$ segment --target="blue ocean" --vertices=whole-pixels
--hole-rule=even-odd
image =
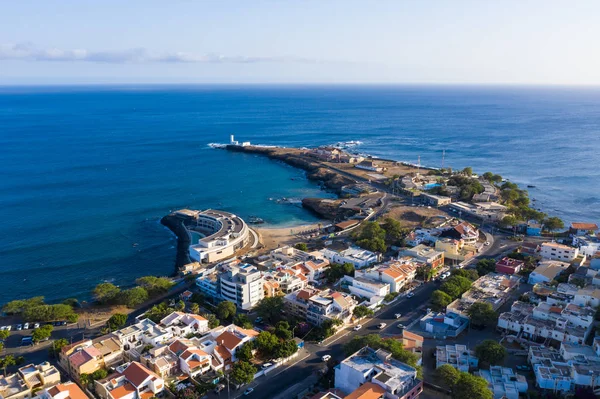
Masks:
[[[233,133],[240,140],[269,145],[310,146],[360,140],[355,151],[395,159],[439,167],[445,150],[444,164],[455,169],[472,166],[476,172],[492,171],[524,186],[533,185],[529,194],[543,211],[570,221],[600,221],[600,88],[538,87],[378,86],[93,86],[85,87],[0,87],[0,302],[42,294],[50,301],[68,297],[89,298],[90,290],[103,280],[126,286],[142,275],[169,275],[174,269],[175,237],[158,222],[169,211],[183,207],[224,209],[246,217],[255,215],[278,227],[316,221],[315,217],[294,202],[305,196],[331,196],[306,179],[302,171],[259,157],[213,149],[208,143],[225,143]],[[276,201],[284,197],[293,201]]]

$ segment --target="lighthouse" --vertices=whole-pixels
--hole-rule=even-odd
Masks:
[[[239,142],[235,141],[234,135],[232,133],[230,136],[230,145],[238,145],[238,143]]]

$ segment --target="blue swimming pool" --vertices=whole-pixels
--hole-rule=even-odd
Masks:
[[[427,190],[433,189],[433,188],[441,186],[441,184],[439,183],[429,183],[424,185],[424,188]]]

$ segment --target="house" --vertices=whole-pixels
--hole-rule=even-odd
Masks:
[[[478,368],[478,360],[473,350],[468,349],[466,345],[458,344],[453,345],[437,346],[436,349],[436,368],[447,364],[455,368],[460,371],[469,372],[469,368]]]
[[[479,238],[479,232],[474,226],[467,222],[463,221],[457,225],[444,230],[441,232],[440,237],[449,238],[457,240],[462,240],[465,245],[475,246]]]
[[[480,369],[477,374],[488,382],[488,387],[492,392],[495,399],[500,399],[504,398],[509,399],[519,399],[519,393],[525,394],[528,388],[528,384],[525,377],[514,372],[513,369],[499,366],[490,366],[489,370]]]
[[[208,320],[201,316],[193,314],[180,312],[173,312],[160,321],[160,325],[168,331],[170,331],[174,337],[184,337],[190,334],[203,333],[209,330]]]
[[[449,197],[443,196],[430,194],[426,193],[422,193],[419,197],[423,205],[430,206],[438,207],[450,204],[453,200]]]
[[[31,398],[34,391],[53,386],[60,383],[60,374],[58,370],[47,361],[38,365],[29,364],[19,368],[16,373],[0,376],[0,397],[4,399],[16,399]]]
[[[275,283],[278,292],[285,294],[304,288],[308,282],[308,278],[300,271],[302,270],[287,268],[282,268],[277,271],[265,274],[265,286],[268,283]]]
[[[136,361],[117,367],[117,372],[102,380],[95,381],[95,390],[99,397],[103,399],[149,399],[161,394],[164,389],[164,380],[146,367]]]
[[[550,282],[563,272],[569,267],[569,263],[558,261],[547,260],[539,262],[536,268],[532,271],[528,279],[528,283],[534,285],[534,284]]]
[[[573,261],[579,254],[578,248],[572,247],[554,242],[544,242],[541,246],[540,254],[543,258],[562,261],[569,262]]]
[[[418,365],[421,365],[422,359],[422,351],[424,339],[422,336],[416,334],[411,332],[406,329],[403,329],[401,338],[404,350],[410,351],[410,352],[419,356]]]
[[[340,264],[349,263],[353,264],[356,269],[360,269],[371,265],[380,261],[381,259],[381,254],[373,252],[356,247],[350,247],[346,249],[338,251],[327,248],[322,250],[321,252],[324,257],[332,263],[336,263]]]
[[[151,348],[146,352],[141,354],[140,362],[148,368],[164,379],[175,376],[180,372],[178,356],[171,351],[168,345],[162,345],[162,346]]]
[[[598,228],[597,224],[593,223],[585,222],[572,222],[569,230],[572,235],[577,236],[582,236],[586,235],[591,232],[593,234],[598,233]]]
[[[519,260],[507,257],[503,257],[503,258],[499,260],[496,264],[496,268],[495,269],[497,273],[502,273],[511,275],[516,274],[520,272],[524,265],[524,261]]]
[[[462,202],[454,202],[448,205],[448,206],[451,211],[456,213],[460,216],[465,215],[471,216],[485,221],[496,222],[502,220],[506,215],[508,211],[507,207],[495,202],[480,202],[473,204]]]
[[[404,399],[415,398],[423,391],[423,382],[417,378],[417,371],[413,367],[392,358],[391,354],[381,349],[377,350],[368,347],[364,347],[341,362],[335,369],[335,388],[349,394],[351,399],[379,398],[383,394],[385,398],[396,399]],[[368,391],[369,397],[365,395]]]
[[[79,381],[81,374],[91,374],[97,370],[114,366],[121,363],[124,357],[123,345],[119,340],[112,335],[106,335],[93,340],[85,340],[63,347],[59,355],[59,363],[63,369],[67,371],[72,378]]]
[[[412,248],[408,248],[403,251],[399,254],[399,257],[403,256],[407,256],[412,257],[419,261],[423,262],[435,275],[444,264],[444,252],[436,250],[423,244],[421,244]]]
[[[335,224],[334,226],[336,231],[340,232],[351,228],[357,226],[360,222],[359,220],[355,219],[351,219]]]
[[[419,324],[422,329],[435,337],[456,337],[462,333],[469,325],[469,318],[457,313],[450,311],[443,313],[430,312],[420,319]]]
[[[390,286],[390,292],[399,292],[408,284],[413,281],[416,276],[417,264],[411,260],[407,259],[403,259],[401,260],[393,261],[368,269],[355,271],[355,277],[381,282]]]
[[[191,299],[193,294],[191,291],[187,290],[180,294],[179,298],[185,302],[189,302]]]
[[[348,276],[344,276],[341,282],[342,286],[347,288],[352,294],[369,299],[378,298],[381,300],[390,292],[390,284],[380,282],[365,278]]]
[[[526,235],[529,236],[541,236],[542,230],[542,225],[539,223],[534,222],[536,221],[528,221],[528,222],[526,226]]]
[[[579,248],[580,255],[584,255],[587,257],[594,257],[600,250],[600,237],[595,234],[592,235],[588,234],[583,236],[573,236],[573,245]]]
[[[48,388],[43,389],[37,393],[36,399],[89,399],[87,395],[83,391],[76,383],[70,382],[65,382],[67,383],[58,384]]]
[[[436,250],[444,252],[444,258],[459,261],[463,261],[471,258],[477,254],[477,248],[471,245],[466,245],[462,239],[459,240],[450,238],[439,238],[435,243],[435,248]]]
[[[518,250],[519,253],[530,256],[537,256],[540,250],[540,246],[538,244],[531,242],[523,242]]]
[[[366,160],[363,160],[362,162],[355,164],[355,167],[361,169],[371,171],[380,172],[384,171],[384,168],[378,165],[374,160],[370,159]]]

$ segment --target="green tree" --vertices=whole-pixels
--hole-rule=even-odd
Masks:
[[[174,283],[169,279],[165,277],[145,276],[140,278],[135,281],[141,287],[145,288],[149,295],[152,297],[163,294],[169,291],[173,287]]]
[[[491,172],[485,172],[482,176],[484,179],[491,182],[493,177],[493,173]]]
[[[308,247],[306,243],[299,243],[294,246],[297,250],[304,251],[304,252],[308,251]]]
[[[180,312],[184,310],[186,305],[185,306],[185,302],[183,300],[179,300],[176,304],[175,302],[175,307],[174,305],[175,310]]]
[[[462,174],[468,177],[471,177],[473,175],[473,171],[471,167],[466,167],[462,170]]]
[[[240,313],[236,314],[233,320],[234,324],[245,329],[252,329],[252,324],[247,315]]]
[[[479,277],[479,275],[477,271],[472,269],[453,269],[450,275],[463,277],[473,281],[477,280]]]
[[[336,328],[343,324],[342,320],[336,319],[329,319],[325,321],[321,324],[321,328],[322,332],[324,338],[327,338],[335,334]]]
[[[251,364],[247,362],[243,361],[238,361],[233,365],[232,370],[230,376],[231,380],[237,385],[243,385],[252,382],[257,371],[255,367]]]
[[[137,286],[127,290],[122,293],[121,298],[121,302],[125,305],[130,308],[134,308],[140,305],[148,300],[149,296],[147,290],[141,286]]]
[[[394,245],[401,244],[403,239],[407,235],[408,231],[407,229],[403,228],[400,222],[392,218],[385,218],[382,226],[386,234],[385,238],[387,243]]]
[[[236,352],[236,357],[241,361],[243,361],[250,362],[254,356],[252,350],[253,352],[254,346],[253,341],[248,341],[238,348]]]
[[[482,302],[476,302],[468,309],[467,314],[469,315],[471,324],[477,326],[483,326],[483,327],[495,325],[498,319],[498,315],[493,309],[491,304]]]
[[[290,330],[290,326],[288,322],[286,321],[279,321],[276,325],[276,327],[274,332],[276,336],[282,340],[289,340],[293,338],[293,334]]]
[[[353,315],[357,318],[360,318],[373,316],[374,312],[370,309],[364,305],[360,305],[355,307],[353,311]]]
[[[267,331],[261,331],[255,340],[255,344],[256,348],[263,356],[268,357],[273,354],[275,349],[279,342],[279,338],[275,335]]]
[[[431,300],[431,305],[434,310],[438,311],[442,311],[454,300],[448,294],[440,290],[437,290],[432,293]]]
[[[233,302],[227,301],[223,301],[218,304],[216,308],[216,313],[217,317],[221,320],[226,320],[231,321],[235,315],[236,313],[236,306]]]
[[[553,232],[557,230],[565,228],[564,227],[564,223],[560,218],[556,217],[550,217],[546,219],[545,219],[543,223],[544,226],[548,231]]]
[[[32,334],[32,338],[33,342],[37,343],[50,337],[53,330],[53,326],[49,324],[48,325],[44,325],[39,327],[39,328],[33,330]]]
[[[153,307],[145,313],[145,316],[154,322],[158,323],[165,317],[175,311],[175,309],[169,306],[167,302],[163,302],[153,306]]]
[[[97,285],[93,291],[93,296],[96,301],[101,304],[110,304],[115,302],[117,298],[121,291],[120,288],[111,283],[106,282]]]
[[[200,307],[198,303],[192,302],[190,306],[190,312],[193,314],[198,314],[200,310]]]
[[[11,301],[4,305],[2,309],[4,313],[9,314],[7,315],[22,314],[28,308],[37,306],[44,305],[44,296],[39,296],[31,298],[28,299]]]
[[[66,339],[62,338],[54,341],[49,351],[52,356],[54,357],[58,357],[63,347],[67,346],[70,342]]]
[[[102,368],[93,372],[91,376],[93,380],[101,380],[107,377],[108,373],[106,369]]]
[[[482,276],[495,271],[496,264],[496,260],[491,258],[486,258],[478,261],[476,265],[476,269],[478,274]]]
[[[109,319],[107,323],[108,328],[109,327],[110,331],[113,331],[118,330],[125,326],[125,325],[127,321],[127,315],[119,313],[114,313]]]
[[[487,382],[484,378],[475,376],[466,372],[462,372],[455,369],[451,366],[446,364],[438,368],[436,372],[442,381],[450,388],[452,399],[492,399],[494,394],[489,390]]]
[[[4,341],[5,340],[9,337],[10,333],[9,331],[5,330],[0,330],[0,340]]]
[[[44,321],[67,320],[78,319],[71,306],[63,304],[50,305],[44,304],[42,305],[38,305],[27,307],[22,314],[24,319],[28,321]]]
[[[368,250],[376,252],[385,252],[387,248],[385,240],[386,236],[386,231],[376,222],[372,222],[368,221],[363,223],[355,238],[356,238],[356,244],[361,247]]]
[[[220,325],[220,321],[214,314],[210,313],[206,313],[202,315],[204,318],[208,320],[208,325],[210,329],[212,329],[217,327]]]
[[[80,383],[85,387],[86,387],[93,383],[93,378],[91,374],[83,373],[80,376]]]
[[[273,297],[266,297],[261,300],[255,307],[256,313],[266,321],[272,323],[274,323],[282,318],[282,313],[284,309],[284,302],[282,296],[275,296]]]
[[[503,217],[499,223],[500,226],[504,228],[512,227],[518,224],[518,221],[516,217],[514,216],[508,215],[504,217]]]
[[[457,385],[460,379],[460,371],[453,367],[449,364],[444,364],[436,369],[436,374],[441,380],[444,384],[451,388]]]
[[[501,365],[507,354],[506,348],[494,340],[485,340],[475,347],[475,353],[481,363],[482,362],[491,365]]]
[[[274,352],[274,356],[277,358],[286,358],[291,356],[298,351],[298,347],[295,341],[291,339],[280,342],[278,345],[277,345]]]
[[[501,182],[503,180],[502,176],[498,174],[494,174],[491,179],[491,182],[496,183],[496,184]]]
[[[4,371],[4,375],[7,376],[7,368],[13,366],[17,364],[16,360],[13,355],[8,355],[1,359],[0,360],[0,365],[3,369]]]
[[[455,275],[449,278],[441,285],[440,290],[446,292],[451,298],[455,299],[461,296],[465,292],[470,289],[472,282],[467,278]]]

